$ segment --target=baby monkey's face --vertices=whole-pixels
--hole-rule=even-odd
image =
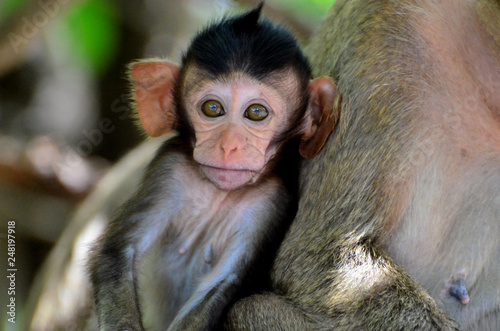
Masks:
[[[276,153],[279,146],[274,141],[276,137],[286,129],[289,122],[290,113],[296,110],[297,106],[290,103],[297,98],[278,88],[258,81],[244,74],[239,74],[225,79],[209,82],[196,92],[185,98],[185,108],[195,133],[195,142],[193,154],[194,160],[198,163],[203,174],[220,189],[231,190],[255,182]],[[190,84],[188,79],[185,84]]]

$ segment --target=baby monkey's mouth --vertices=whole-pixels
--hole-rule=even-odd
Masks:
[[[253,170],[243,169],[236,169],[217,167],[205,165],[200,165],[201,170],[204,175],[213,183],[218,187],[223,190],[230,191],[252,182],[255,176],[258,172]]]

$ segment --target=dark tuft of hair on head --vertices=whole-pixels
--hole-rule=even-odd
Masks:
[[[309,63],[303,54],[296,40],[290,31],[284,27],[276,25],[261,16],[263,2],[255,9],[234,17],[227,17],[209,26],[196,35],[183,58],[183,66],[189,63],[193,63],[201,69],[205,71],[215,79],[231,72],[240,71],[260,80],[274,72],[289,68],[294,69],[298,76],[299,81],[308,81],[311,77],[311,71]]]
[[[234,21],[233,28],[236,35],[240,35],[241,33],[253,31],[256,27],[260,17],[264,3],[262,1],[257,7],[246,14],[240,17],[240,20]]]

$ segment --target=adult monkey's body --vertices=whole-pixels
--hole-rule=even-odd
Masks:
[[[343,96],[343,114],[336,132],[320,155],[307,163],[302,172],[302,193],[297,216],[280,249],[272,272],[275,294],[254,296],[237,303],[229,313],[228,329],[257,329],[264,324],[267,330],[333,329],[338,330],[373,330],[454,329],[454,324],[447,316],[457,321],[461,329],[500,330],[500,80],[500,2],[495,0],[483,1],[394,1],[338,0],[310,47],[310,54],[316,73],[333,76]],[[458,294],[449,284],[467,291]]]

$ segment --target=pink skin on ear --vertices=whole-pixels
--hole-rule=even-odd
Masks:
[[[176,121],[173,97],[173,88],[179,73],[179,68],[174,64],[167,62],[140,62],[133,65],[131,69],[131,74],[134,85],[134,95],[138,114],[142,127],[149,136],[156,137],[163,135],[171,131],[174,127]]]

